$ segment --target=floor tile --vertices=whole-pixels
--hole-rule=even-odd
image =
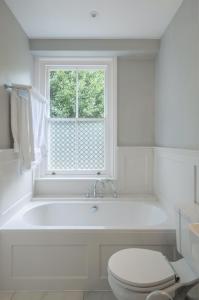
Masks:
[[[66,291],[64,294],[64,300],[83,300],[83,292],[81,291]]]
[[[38,300],[83,300],[83,292],[78,292],[74,291],[74,292],[67,291],[65,292],[50,292],[44,293],[42,298]]]
[[[199,300],[199,285],[197,285],[189,291],[187,299],[190,300]]]
[[[13,293],[13,294],[10,300],[41,300],[43,296],[43,292],[36,292],[24,291],[22,292],[17,292]]]
[[[14,294],[11,292],[0,292],[0,300],[11,300],[11,296]]]
[[[85,292],[84,295],[84,299],[82,300],[116,300],[116,299],[112,292],[106,291],[108,292],[104,291],[101,291],[103,292]]]

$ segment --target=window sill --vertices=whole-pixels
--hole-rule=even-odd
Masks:
[[[110,176],[92,176],[76,176],[58,175],[47,175],[40,177],[35,179],[39,181],[87,181],[102,180],[112,179],[111,180],[117,179]]]

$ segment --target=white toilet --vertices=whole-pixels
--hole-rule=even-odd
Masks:
[[[176,214],[177,224],[177,246],[179,253],[184,257],[176,262],[169,262],[163,254],[157,251],[136,248],[124,249],[112,255],[108,263],[108,277],[109,283],[114,294],[118,300],[142,300],[146,299],[147,295],[156,290],[161,290],[167,293],[176,299],[184,299],[185,295],[189,289],[199,282],[199,225],[194,227],[190,223],[190,219],[188,218],[179,210]]]

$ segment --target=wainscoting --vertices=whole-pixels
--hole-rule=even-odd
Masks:
[[[153,194],[153,147],[118,147],[118,187],[119,193],[124,194]]]
[[[167,210],[173,214],[175,206],[181,205],[185,205],[194,206],[197,202],[199,205],[199,151],[181,149],[161,148],[154,148],[154,193],[163,204]]]
[[[176,204],[191,204],[199,202],[199,151],[181,149],[150,147],[118,147],[117,160],[118,158],[117,179],[118,190],[120,194],[127,195],[135,194],[139,195],[150,194],[155,194],[158,198],[170,212],[173,211]],[[32,192],[32,172],[27,172],[20,174],[17,158],[12,149],[7,150],[0,150],[0,225],[4,220],[6,215],[18,208],[18,206],[31,198]],[[35,182],[35,197],[50,197],[79,196],[86,195],[94,181],[87,179],[68,179],[60,178],[55,180],[54,178],[37,178]]]
[[[175,204],[188,204],[199,203],[199,151],[181,149],[150,147],[119,147],[117,157],[118,161],[117,180],[118,190],[120,194],[127,195],[135,194],[139,195],[150,194],[155,194],[169,211],[173,211]],[[18,208],[18,206],[31,198],[32,194],[32,172],[27,172],[20,174],[17,157],[13,150],[0,150],[0,225],[4,220],[6,215]],[[55,180],[54,178],[37,178],[35,184],[35,196],[42,197],[81,196],[87,194],[89,189],[94,181],[86,179],[68,179],[60,178]]]
[[[22,206],[25,202],[30,200],[32,196],[32,171],[27,171],[22,173],[20,172],[19,161],[16,154],[11,148],[6,150],[0,150],[0,225],[13,213]]]
[[[117,156],[117,180],[118,190],[120,194],[153,194],[153,147],[118,147]],[[35,196],[42,197],[67,196],[65,195],[78,196],[86,195],[94,181],[95,180],[83,179],[74,179],[56,178],[50,177],[52,178],[40,178],[36,179],[35,184]]]

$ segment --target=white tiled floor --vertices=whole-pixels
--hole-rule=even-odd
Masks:
[[[199,300],[199,285],[195,286],[192,290],[190,290],[189,294],[188,292],[189,297],[188,298],[187,296],[188,300]]]
[[[0,292],[0,300],[116,300],[112,293],[110,292],[87,292],[75,291],[73,292],[67,291],[65,292]]]
[[[116,300],[116,299],[112,293],[113,292],[84,292],[84,299],[82,300]]]
[[[82,292],[77,291],[71,292],[72,291],[68,291],[66,292],[14,292],[0,292],[0,300],[117,300],[111,292]],[[185,298],[188,300],[199,300],[199,289],[195,289],[195,291],[191,293],[190,297]]]

